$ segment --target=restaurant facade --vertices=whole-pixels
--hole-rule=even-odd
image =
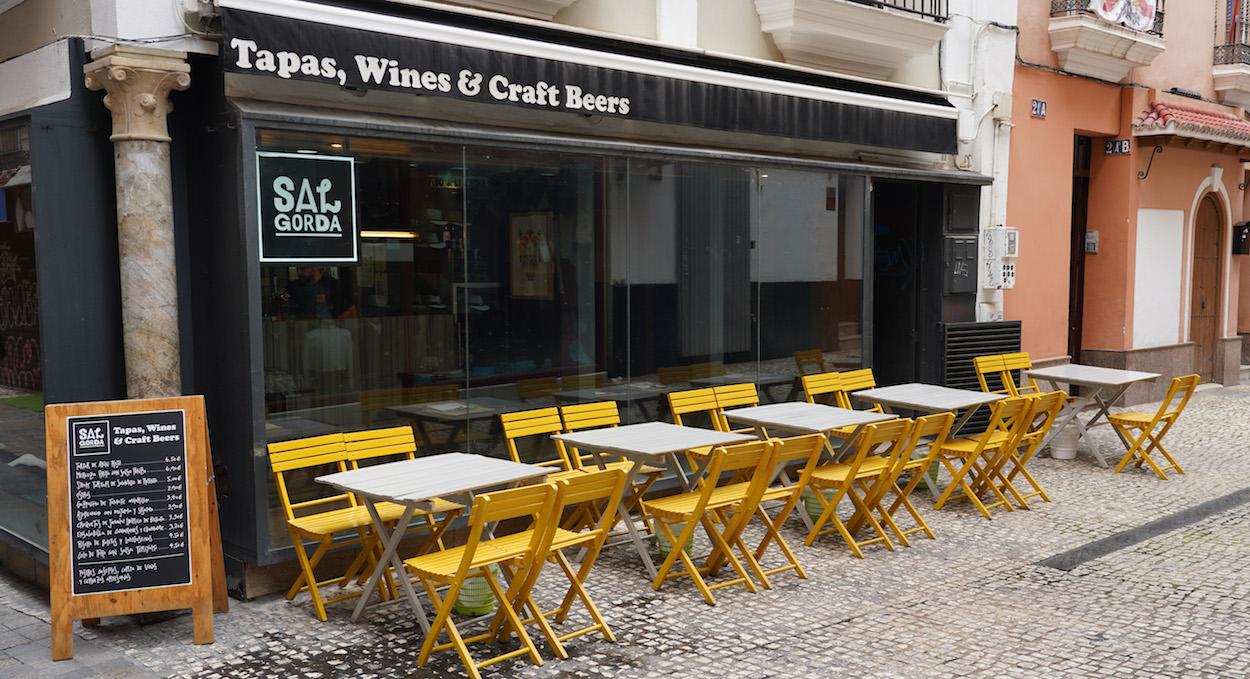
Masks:
[[[947,92],[786,63],[433,3],[288,0],[219,0],[210,24],[219,53],[186,55],[190,81],[159,84],[175,105],[168,117],[170,244],[175,279],[176,385],[206,397],[231,589],[250,596],[269,588],[262,570],[293,559],[266,454],[268,442],[339,431],[412,423],[424,453],[465,447],[503,456],[496,415],[561,402],[571,393],[632,386],[661,392],[706,376],[731,375],[758,383],[766,400],[793,397],[794,376],[804,370],[872,366],[883,383],[943,380],[942,325],[992,319],[993,295],[977,283],[979,231],[991,222],[992,176],[968,164],[967,111]],[[63,103],[91,122],[79,153],[100,166],[88,179],[96,194],[74,194],[54,173],[65,161],[47,160],[47,190],[34,181],[34,213],[80,210],[75,238],[85,238],[75,273],[40,266],[39,303],[44,371],[69,355],[96,372],[46,378],[41,391],[48,402],[118,398],[134,393],[136,356],[160,362],[159,341],[132,336],[124,309],[135,296],[124,275],[136,266],[111,226],[124,218],[120,145],[117,199],[110,195],[108,112],[76,76]],[[72,40],[63,54],[72,72],[109,60],[171,58],[140,46],[93,47]],[[27,525],[11,543],[38,555],[42,507],[25,496]],[[626,422],[663,417],[662,397],[624,406]],[[52,262],[65,246],[39,233],[37,259]],[[871,7],[934,25],[950,17]],[[12,126],[38,127],[38,113],[9,115]],[[35,139],[27,162],[37,173],[46,156]]]

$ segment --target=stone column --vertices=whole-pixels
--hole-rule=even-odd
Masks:
[[[117,214],[125,357],[128,397],[139,398],[181,395],[177,275],[175,258],[167,116],[172,107],[167,96],[173,90],[186,90],[191,82],[185,53],[117,45],[95,53],[95,60],[84,67],[87,88],[105,91],[104,103],[112,113],[112,140],[114,144]]]

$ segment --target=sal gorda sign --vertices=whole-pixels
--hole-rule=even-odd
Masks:
[[[257,152],[257,161],[260,261],[294,263],[355,263],[358,258],[358,239],[355,204],[354,158],[345,156],[299,153]]]

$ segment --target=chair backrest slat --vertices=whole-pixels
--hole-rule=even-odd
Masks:
[[[598,402],[577,404],[560,407],[560,417],[563,423],[563,431],[567,433],[586,429],[618,426],[620,422],[619,408],[615,401]],[[557,450],[577,468],[586,467],[585,462],[593,458],[593,453],[581,453],[575,446],[570,446],[561,440],[554,440]]]
[[[507,449],[512,460],[519,463],[523,461],[517,444],[518,440],[539,435],[543,439],[538,441],[535,448],[540,451],[549,445],[556,455],[553,457],[538,460],[533,463],[543,466],[557,466],[567,471],[574,468],[563,446],[556,445],[548,438],[550,434],[562,433],[563,427],[559,408],[554,407],[500,414],[501,426]]]
[[[538,515],[550,511],[551,503],[555,490],[552,484],[543,483],[481,495],[475,502],[474,513],[474,522],[491,523]],[[480,511],[480,517],[476,516]]]
[[[716,412],[718,408],[715,392],[713,388],[696,389],[667,393],[669,408],[675,424],[683,424],[681,417],[685,415],[707,412],[714,426],[718,423],[718,417]]]
[[[347,471],[347,452],[342,432],[268,444],[267,448],[271,467],[274,474],[280,501],[288,520],[295,518],[297,510],[305,507],[341,501],[349,506],[355,506],[355,498],[347,493],[329,494],[293,503],[288,492],[285,473],[292,471],[331,465],[338,471]],[[328,492],[330,487],[315,484]]]
[[[348,460],[354,468],[359,467],[359,463],[364,460],[376,460],[382,458],[402,457],[406,459],[414,459],[417,448],[415,437],[410,426],[403,426],[382,429],[348,432],[343,434]]]
[[[1156,421],[1165,417],[1175,418],[1184,410],[1193,395],[1200,380],[1200,376],[1196,374],[1175,377],[1171,382],[1165,398],[1156,417]]]
[[[789,464],[799,461],[808,461],[814,455],[819,455],[826,438],[820,434],[807,435],[776,439],[772,439],[776,449],[776,463],[781,464]]]
[[[833,372],[827,372],[816,374],[804,375],[801,380],[805,398],[809,403],[817,403],[816,397],[827,394],[833,394],[833,401],[837,400],[837,394],[842,388],[842,380],[841,373]]]
[[[741,383],[729,385],[719,386],[713,388],[718,410],[715,420],[716,429],[727,432],[731,431],[732,427],[724,415],[724,411],[728,408],[754,406],[759,405],[760,400],[756,385],[752,383]]]

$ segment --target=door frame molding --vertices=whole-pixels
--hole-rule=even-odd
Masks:
[[[1192,341],[1190,330],[1193,277],[1193,258],[1195,250],[1196,224],[1198,207],[1203,199],[1209,194],[1213,194],[1217,204],[1221,211],[1223,243],[1227,244],[1231,237],[1232,217],[1232,206],[1228,192],[1221,178],[1217,181],[1214,176],[1207,176],[1197,189],[1186,220],[1185,247],[1182,277],[1183,292],[1181,300],[1181,336],[1185,342]],[[1226,336],[1229,298],[1229,271],[1231,267],[1229,248],[1225,247],[1220,254],[1220,272],[1218,278],[1220,298],[1217,311],[1217,341]]]

